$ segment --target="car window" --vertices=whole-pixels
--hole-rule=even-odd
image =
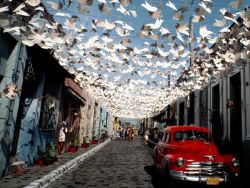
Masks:
[[[174,140],[176,141],[180,141],[184,140],[193,136],[193,134],[191,130],[186,130],[188,131],[178,131],[174,133]]]
[[[198,131],[197,132],[196,130],[195,135],[197,139],[202,139],[206,141],[211,142],[212,140],[212,139],[211,135],[206,132]]]
[[[165,137],[164,135],[163,142],[169,143],[168,142],[170,141],[169,137],[169,133],[167,132],[165,132]]]
[[[177,141],[195,140],[199,140],[209,142],[213,141],[212,140],[212,139],[211,135],[206,132],[202,131],[192,130],[185,130],[183,131],[178,131],[174,133],[174,140]]]

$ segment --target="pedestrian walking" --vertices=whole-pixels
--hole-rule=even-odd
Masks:
[[[123,129],[121,128],[119,132],[121,140],[123,137]]]
[[[127,127],[124,131],[124,137],[126,141],[128,134],[128,129]]]
[[[58,144],[59,142],[58,147],[58,154],[64,153],[63,152],[63,151],[65,148],[64,149],[65,145],[65,136],[64,127],[62,127],[59,132],[59,140]]]
[[[147,129],[144,136],[145,145],[148,145],[149,135],[150,134],[148,129]]]
[[[67,122],[65,121],[63,121],[61,125],[60,131],[59,131],[58,146],[58,154],[64,153],[65,147],[65,143],[67,128]]]
[[[129,131],[130,142],[131,141],[133,141],[134,135],[134,130],[132,126]]]

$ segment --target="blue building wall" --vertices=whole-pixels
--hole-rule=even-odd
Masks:
[[[1,70],[0,77],[1,75],[0,86],[0,91],[3,91],[6,85],[13,84],[17,84],[20,89],[23,83],[23,76],[26,63],[27,56],[26,47],[7,34],[0,33],[0,47],[1,51],[0,56],[0,64]],[[9,99],[5,97],[0,97],[0,165],[0,178],[6,174],[10,162],[10,158],[12,146],[13,138],[18,110],[20,98],[20,91],[15,99]]]
[[[16,154],[18,159],[26,162],[27,166],[32,166],[36,160],[40,157],[40,152],[44,152],[49,145],[56,151],[56,144],[59,110],[62,90],[63,78],[63,74],[59,66],[56,62],[47,51],[43,50],[38,47],[33,47],[29,52],[34,65],[39,73],[36,74],[36,82],[31,89],[28,82],[24,88],[27,94],[24,97],[24,101],[27,101],[27,105],[22,108],[19,113],[24,113],[23,117],[21,121],[21,127],[19,137],[17,150]],[[40,57],[44,57],[41,59]],[[29,91],[27,92],[27,88]]]
[[[7,84],[17,84],[20,91],[15,99],[9,99],[5,97],[0,97],[0,174],[0,178],[8,174],[8,170],[12,162],[16,160],[25,161],[27,167],[33,165],[35,160],[39,157],[38,150],[44,151],[50,142],[55,147],[56,143],[57,127],[63,80],[62,78],[65,73],[57,74],[62,70],[57,70],[60,65],[53,66],[51,65],[54,60],[48,52],[38,47],[28,48],[8,34],[4,34],[0,32],[0,91],[2,92]],[[56,101],[56,105],[53,111],[53,131],[47,132],[42,132],[41,129],[42,104],[42,99],[45,95],[53,97]],[[38,76],[37,83],[31,85],[25,81],[26,71],[26,66],[30,60],[32,55],[33,62],[39,65],[40,72]],[[17,144],[16,149],[13,144],[15,139],[17,140]],[[16,133],[16,132],[20,125],[20,132]],[[21,115],[22,118],[17,118]],[[27,93],[27,88],[29,89]]]
[[[37,86],[37,88],[33,88],[34,90],[30,97],[25,99],[25,102],[27,106],[25,106],[25,113],[23,118],[21,122],[21,127],[19,135],[17,150],[16,152],[17,160],[20,160],[25,161],[28,166],[33,165],[34,161],[38,156],[38,148],[42,149],[43,147],[43,140],[39,132],[39,124],[41,108],[41,103],[42,101],[40,97],[41,96],[43,95],[44,85],[44,79],[45,75],[44,74],[41,76],[41,80]]]

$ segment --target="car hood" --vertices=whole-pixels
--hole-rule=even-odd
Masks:
[[[216,146],[214,144],[202,142],[200,141],[188,141],[186,142],[180,143],[180,144],[177,150],[179,151],[179,154],[188,159],[193,159],[206,160],[210,160],[214,159],[218,157],[218,150]]]

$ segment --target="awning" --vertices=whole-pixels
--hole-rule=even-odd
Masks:
[[[79,100],[84,104],[85,104],[85,100],[86,101],[84,97],[83,92],[80,86],[76,84],[73,80],[74,79],[69,78],[65,78],[64,83],[65,87],[67,87],[67,91]]]

